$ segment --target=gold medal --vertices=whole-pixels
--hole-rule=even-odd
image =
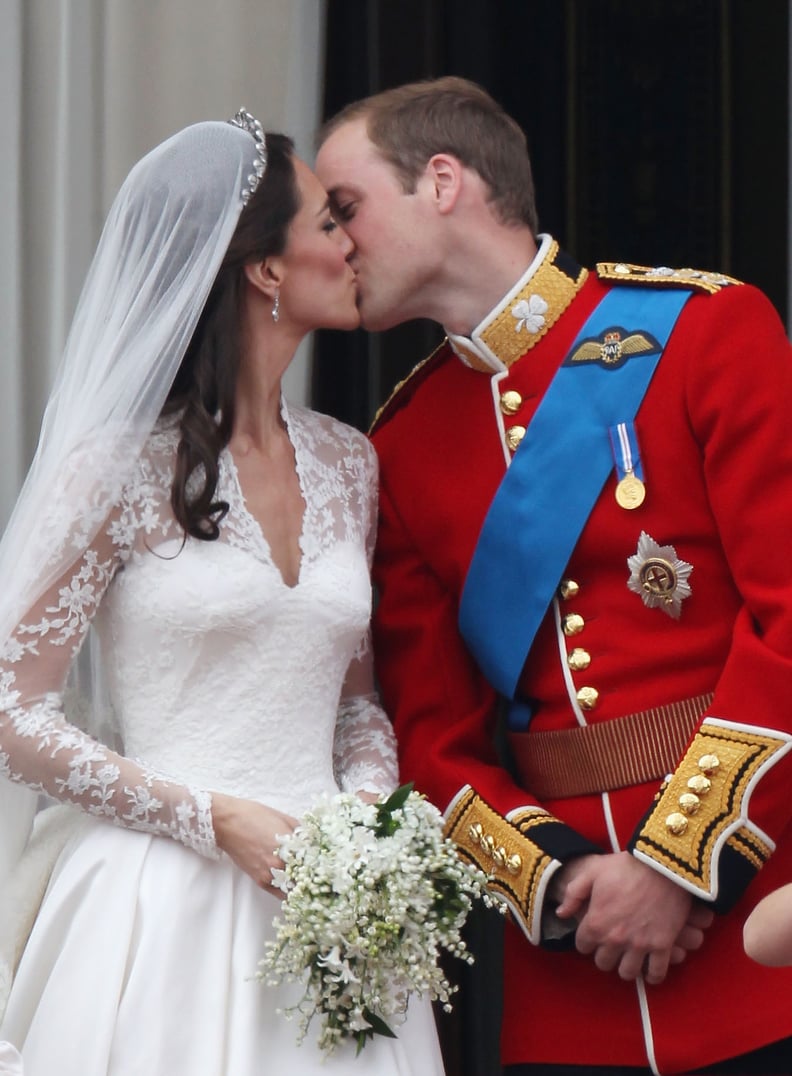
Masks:
[[[631,510],[640,506],[645,498],[645,487],[642,481],[632,472],[628,471],[616,486],[615,497],[619,506],[627,510]]]

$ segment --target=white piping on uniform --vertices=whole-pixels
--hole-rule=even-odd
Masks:
[[[640,1007],[645,1046],[648,1061],[652,1071],[657,1076],[661,1076],[657,1063],[654,1050],[653,1035],[646,988],[643,977],[639,977],[636,982]]]
[[[656,1076],[660,1076],[655,1057],[651,1017],[645,983],[642,974],[634,981],[638,996],[645,1049],[649,1065]],[[608,791],[601,794],[603,808],[610,841],[614,852],[621,852],[621,848],[614,821]]]
[[[586,728],[587,722],[578,701],[574,683],[568,661],[566,638],[563,632],[561,615],[558,600],[554,598],[553,607],[562,671],[567,689],[569,701],[575,715],[578,725]]]
[[[504,416],[500,407],[500,382],[510,374],[507,368],[501,372],[497,373],[492,377],[490,382],[493,399],[493,404],[496,423],[500,438],[501,445],[504,455],[504,459],[507,469],[510,466],[513,455],[506,444],[505,435],[505,423]]]

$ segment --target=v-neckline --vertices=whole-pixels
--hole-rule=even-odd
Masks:
[[[263,560],[271,566],[285,589],[289,591],[297,591],[303,580],[305,565],[305,537],[309,507],[306,485],[303,479],[303,468],[299,443],[299,436],[295,436],[295,427],[288,409],[285,399],[281,397],[280,413],[284,423],[286,433],[294,456],[295,470],[303,505],[298,541],[299,558],[295,583],[288,583],[280,566],[276,561],[270,544],[258,519],[248,507],[236,462],[230,447],[226,447],[225,452],[238,503],[240,517],[244,520],[251,535],[259,546]]]

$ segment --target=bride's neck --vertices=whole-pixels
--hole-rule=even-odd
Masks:
[[[281,413],[281,382],[282,376],[291,359],[291,355],[278,357],[273,347],[266,356],[247,354],[241,363],[235,396],[235,417],[231,440],[231,448],[246,446],[247,450],[254,446],[265,453],[268,446],[283,435],[284,425]]]
[[[246,306],[242,328],[242,350],[235,394],[235,418],[230,447],[242,444],[266,454],[268,447],[280,443],[286,431],[281,412],[281,387],[282,377],[292,360],[303,333],[298,333],[282,316],[277,323],[272,320],[271,305],[255,293]]]

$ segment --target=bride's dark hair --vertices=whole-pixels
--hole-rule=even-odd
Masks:
[[[294,143],[286,135],[266,133],[268,163],[263,177],[241,214],[233,236],[163,408],[163,414],[180,413],[180,438],[170,500],[176,520],[188,535],[203,540],[215,540],[219,534],[219,523],[230,508],[226,501],[214,500],[219,474],[219,455],[230,439],[234,418],[234,403],[241,348],[241,319],[245,264],[284,252],[289,227],[301,204],[293,162]]]

